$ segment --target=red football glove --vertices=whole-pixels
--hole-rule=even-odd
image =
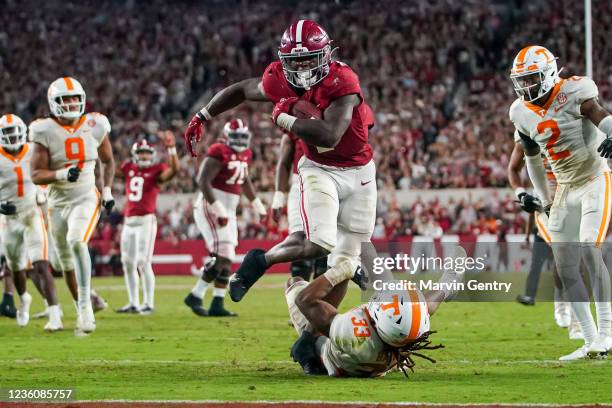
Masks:
[[[203,125],[205,121],[198,113],[192,118],[187,127],[183,136],[185,144],[192,157],[197,157],[197,153],[196,151],[197,145],[200,141],[203,135]]]
[[[290,97],[288,98],[282,98],[275,106],[272,113],[272,120],[276,125],[278,116],[282,113],[290,114],[293,105],[300,99],[296,97]]]

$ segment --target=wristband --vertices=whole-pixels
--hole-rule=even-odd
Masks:
[[[281,191],[275,191],[272,202],[272,208],[276,209],[281,208],[282,208],[286,205],[287,199],[287,194]]]
[[[70,168],[70,167],[59,170],[58,169],[55,173],[55,177],[57,181],[66,181],[68,176],[68,171]]]
[[[104,187],[103,188],[102,197],[104,201],[109,201],[113,200],[113,198],[111,188],[110,186],[106,186]]]
[[[516,198],[519,199],[522,194],[527,192],[525,188],[521,187],[517,187],[514,191]]]
[[[284,113],[279,114],[279,115],[276,120],[276,124],[281,127],[289,131],[291,131],[291,129],[297,117]]]
[[[612,136],[612,115],[608,115],[599,122],[598,128],[608,137]]]
[[[344,281],[352,279],[354,275],[357,268],[350,259],[345,258],[343,261],[337,264],[333,267],[327,270],[323,275],[330,283],[333,287]]]
[[[265,206],[263,204],[259,198],[260,197],[256,197],[251,203],[252,206],[255,211],[259,214],[265,214],[266,212]]]
[[[207,121],[212,119],[213,117],[209,112],[206,107],[203,107],[196,115],[201,119]]]
[[[175,146],[172,146],[167,149],[168,154],[171,155],[177,155],[177,151]]]

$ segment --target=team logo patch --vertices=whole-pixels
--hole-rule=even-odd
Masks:
[[[568,99],[565,93],[562,92],[558,94],[556,99],[557,99],[558,104],[561,105],[565,104],[568,100]]]
[[[236,160],[236,156],[237,155],[233,154],[232,153],[231,160]]]
[[[89,119],[87,122],[88,126],[93,127],[95,127],[96,123],[95,119]]]
[[[132,170],[129,171],[129,175],[131,178],[134,174],[134,171]]]

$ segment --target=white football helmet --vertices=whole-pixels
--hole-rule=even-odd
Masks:
[[[223,131],[226,138],[228,146],[237,152],[241,152],[249,148],[251,136],[251,133],[248,128],[241,119],[237,118],[231,120],[225,124]]]
[[[514,60],[510,76],[514,86],[515,91],[520,99],[531,102],[541,97],[549,92],[560,80],[555,56],[547,48],[540,46],[527,46],[518,53]]]
[[[56,117],[66,119],[72,120],[80,118],[85,113],[85,108],[86,94],[81,84],[75,79],[71,77],[64,77],[56,80],[51,84],[48,90],[48,101],[51,113]],[[79,101],[69,103],[64,101],[64,98],[72,96],[79,96]],[[73,109],[75,107],[78,109]]]
[[[412,290],[394,293],[387,292],[376,294],[367,305],[367,310],[377,333],[383,342],[394,347],[401,347],[417,339],[430,329],[430,322],[428,309],[426,300],[421,292]]]
[[[153,146],[149,145],[146,139],[143,139],[137,142],[132,145],[131,152],[133,162],[140,167],[147,167],[152,165],[155,158],[156,152]],[[150,154],[150,160],[143,160],[139,158],[139,153],[145,152]]]
[[[13,151],[18,149],[27,142],[27,127],[23,120],[17,116],[9,113],[8,113],[0,118],[0,146],[7,150]]]

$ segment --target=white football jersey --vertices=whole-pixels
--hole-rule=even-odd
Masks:
[[[49,166],[50,170],[59,170],[77,164],[82,170],[77,181],[73,183],[66,181],[58,181],[49,185],[49,205],[65,204],[78,199],[85,192],[95,187],[95,176],[94,171],[98,155],[98,148],[106,135],[110,133],[111,127],[107,117],[98,113],[87,113],[81,117],[76,126],[63,126],[53,118],[48,118],[37,120],[31,123],[29,132],[32,141],[48,148],[50,159]]]
[[[605,135],[587,118],[580,114],[581,104],[585,101],[598,96],[598,90],[596,84],[590,79],[586,77],[572,77],[567,79],[563,79],[553,88],[552,93],[545,105],[541,107],[534,104],[517,99],[510,107],[509,116],[516,129],[515,140],[519,132],[537,142],[549,163],[558,183],[563,184],[581,183],[596,175],[609,170],[607,160],[603,158],[597,153],[597,149],[601,142],[605,139]]]
[[[374,377],[383,375],[396,365],[396,360],[390,349],[380,338],[373,327],[365,309],[367,305],[362,305],[352,309],[348,312],[336,315],[330,327],[329,340],[325,343],[322,354],[324,363],[329,373],[338,376]]]
[[[0,201],[9,201],[16,205],[18,213],[27,208],[31,208],[36,206],[36,189],[31,180],[30,171],[30,163],[32,152],[32,146],[26,143],[19,154],[15,155],[10,154],[0,147]]]

